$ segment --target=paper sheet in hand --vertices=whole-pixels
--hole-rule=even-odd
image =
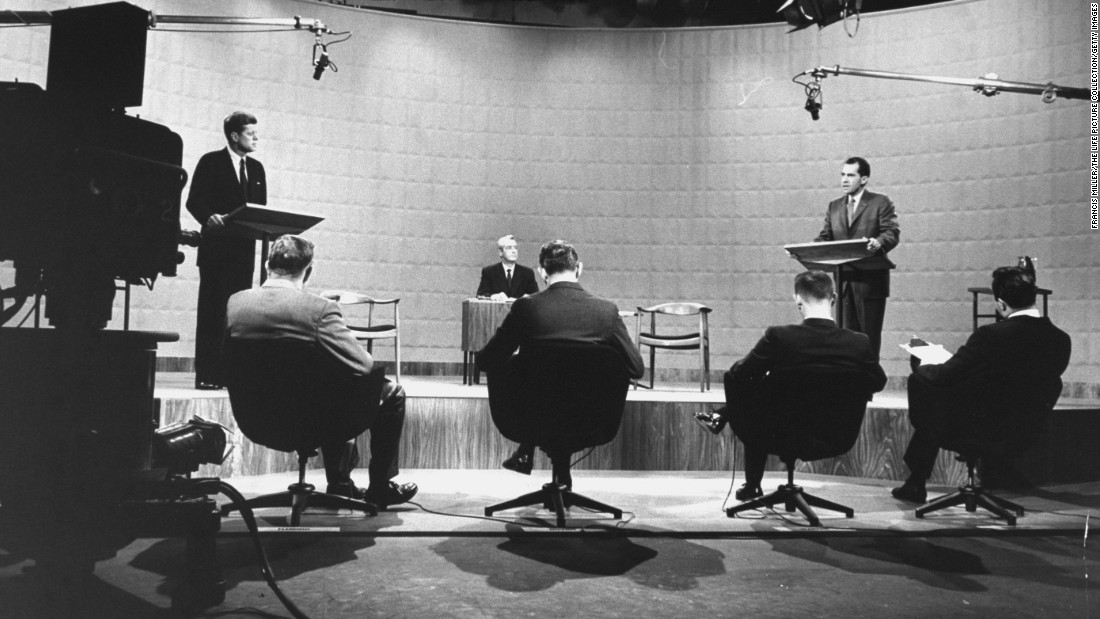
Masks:
[[[942,345],[934,344],[915,346],[908,344],[900,344],[899,346],[910,354],[917,357],[924,364],[942,364],[954,355],[945,349]]]

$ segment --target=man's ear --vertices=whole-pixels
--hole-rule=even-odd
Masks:
[[[579,261],[578,261],[577,265],[576,274],[579,279],[583,269],[583,263]]]
[[[312,274],[313,269],[313,265],[311,264],[312,265],[308,266],[304,273],[303,279],[303,283],[307,283],[310,278]]]
[[[539,268],[538,266],[538,272],[540,276],[544,283],[547,279],[547,274],[544,268],[540,266]]]

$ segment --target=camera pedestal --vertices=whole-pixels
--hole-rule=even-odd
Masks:
[[[197,609],[217,604],[224,600],[224,588],[214,552],[220,521],[216,503],[204,494],[161,481],[164,498],[139,496],[137,479],[150,476],[152,439],[160,417],[153,395],[157,343],[178,340],[176,333],[129,331],[0,328],[0,470],[5,472],[0,478],[0,548],[35,561],[33,580],[60,591],[93,579],[94,562],[111,557],[138,537],[185,537],[187,541],[186,572],[181,589],[173,594],[173,607]],[[78,594],[67,595],[73,605],[81,603]]]

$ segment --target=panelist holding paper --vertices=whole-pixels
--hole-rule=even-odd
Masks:
[[[482,269],[480,281],[476,295],[479,298],[489,298],[495,301],[505,301],[537,293],[539,290],[533,269],[518,264],[518,245],[513,235],[506,235],[497,240],[498,252],[501,259],[500,263],[491,265]]]
[[[829,203],[823,228],[814,241],[835,241],[868,238],[868,250],[888,253],[899,243],[900,230],[894,205],[889,197],[864,190],[870,175],[870,165],[864,158],[852,157],[845,161],[841,171],[841,188],[845,195]],[[881,336],[886,300],[889,295],[889,269],[867,270],[845,268],[843,290],[838,291],[839,301],[843,306],[841,327],[866,334],[876,354],[881,351]]]

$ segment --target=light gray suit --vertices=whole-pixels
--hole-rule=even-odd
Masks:
[[[311,342],[331,355],[336,362],[354,376],[367,376],[374,362],[351,333],[336,302],[298,289],[289,280],[270,278],[261,287],[239,292],[230,297],[227,310],[227,337],[243,339],[290,339]],[[405,393],[400,385],[386,381],[382,391],[382,401],[376,418],[369,428],[371,459],[369,470],[371,485],[380,487],[398,474],[398,452],[405,413]],[[350,473],[359,462],[355,441],[334,434],[332,442],[321,445],[328,484],[351,482]],[[336,433],[344,434],[349,420],[319,420],[318,424],[330,423]],[[366,430],[365,424],[360,424],[359,432]]]

